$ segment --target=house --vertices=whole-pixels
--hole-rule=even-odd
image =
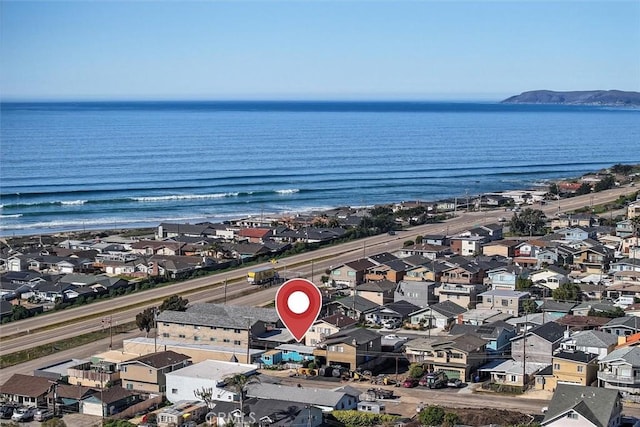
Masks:
[[[488,240],[485,236],[473,235],[469,236],[459,235],[450,238],[450,245],[451,251],[455,254],[465,256],[472,256],[481,253],[482,246]]]
[[[418,310],[410,315],[410,323],[416,325],[421,323],[425,323],[429,326],[443,329],[455,322],[459,315],[467,311],[467,309],[450,301],[444,301],[419,310]]]
[[[26,406],[42,406],[47,404],[47,395],[52,385],[48,378],[19,374],[13,374],[7,381],[0,386],[0,395],[4,401],[12,402]]]
[[[513,315],[493,309],[471,309],[459,315],[456,321],[458,324],[481,325],[492,323],[498,321],[504,321],[510,319]]]
[[[476,303],[478,294],[486,290],[486,286],[481,284],[466,284],[446,283],[442,283],[441,286],[435,289],[435,293],[438,297],[440,302],[449,301],[464,307],[474,307]]]
[[[515,291],[519,278],[525,279],[527,278],[527,274],[526,270],[514,265],[509,266],[500,267],[487,271],[488,278],[486,282],[492,289],[499,290],[506,290]]]
[[[618,343],[618,340],[616,336],[609,333],[597,330],[584,330],[575,333],[561,343],[561,348],[565,350],[576,350],[588,353],[596,354],[600,360],[613,351]]]
[[[250,421],[255,420],[255,425],[274,427],[283,427],[298,426],[317,427],[323,424],[323,409],[312,404],[298,403],[283,399],[263,398],[250,398],[245,403],[248,413],[245,417],[245,421]],[[236,421],[235,425],[242,425],[236,416]],[[214,413],[217,412],[214,408]]]
[[[67,367],[66,371],[67,381],[71,384],[80,385],[90,387],[103,388],[106,384],[120,382],[120,371],[117,366],[117,364],[104,361],[98,363],[94,363],[90,361],[79,361]]]
[[[550,300],[545,300],[539,308],[540,311],[549,314],[563,316],[572,313],[573,308],[579,304],[575,302],[566,302]]]
[[[265,359],[265,356],[271,352],[277,352],[277,358],[282,363],[291,363],[298,364],[307,361],[313,361],[314,359],[313,352],[316,346],[307,346],[296,343],[291,344],[282,344],[276,347],[275,349],[268,352],[262,358],[265,365],[269,365]]]
[[[381,353],[381,335],[373,331],[362,328],[355,328],[341,331],[335,334],[329,336],[322,342],[318,346],[313,353],[319,366],[342,366],[352,371],[358,368],[369,369],[377,365],[380,361],[376,355]]]
[[[553,354],[551,375],[543,375],[536,378],[536,388],[543,390],[554,391],[559,384],[575,384],[585,386],[591,386],[597,378],[598,364],[597,355],[577,350],[563,350],[561,349]]]
[[[378,309],[379,305],[358,295],[354,296],[350,296],[333,301],[329,305],[329,309],[332,314],[338,313],[344,316],[362,320],[370,313]]]
[[[620,394],[614,390],[608,390],[596,387],[590,387],[568,384],[558,384],[541,424],[544,427],[562,427],[570,425],[589,427],[617,427],[621,426],[622,406]]]
[[[519,362],[525,361],[528,363],[532,362],[536,363],[551,364],[554,351],[560,347],[560,344],[564,337],[565,328],[557,323],[553,322],[548,322],[539,326],[530,329],[524,333],[515,337],[511,340],[512,344],[512,358]]]
[[[166,373],[166,397],[170,402],[175,403],[181,401],[193,399],[196,391],[206,390],[211,392],[211,399],[215,401],[233,401],[238,400],[238,394],[229,384],[229,379],[236,375],[243,375],[248,377],[256,373],[258,366],[254,364],[246,364],[235,362],[207,360],[184,367],[181,369]]]
[[[640,323],[637,316],[626,316],[612,319],[606,324],[600,327],[600,330],[617,336],[629,336],[636,333],[640,332]]]
[[[491,378],[490,381],[495,384],[514,387],[522,387],[525,382],[529,384],[531,377],[544,371],[546,366],[544,363],[531,362],[523,364],[522,361],[510,360],[502,360],[498,359],[493,362],[481,367],[478,371],[483,374],[489,373]]]
[[[448,335],[453,335],[472,334],[478,336],[486,341],[486,351],[489,358],[511,353],[511,339],[516,336],[516,327],[503,321],[498,321],[490,323],[481,325],[459,324],[452,325]]]
[[[357,295],[369,300],[376,304],[381,305],[394,301],[394,294],[397,284],[388,280],[380,280],[378,281],[371,281],[360,284],[355,287],[356,296]]]
[[[357,320],[338,313],[324,317],[316,321],[305,335],[305,345],[310,346],[314,346],[325,339],[328,336],[336,333],[343,329],[348,328],[355,327],[357,323]]]
[[[579,315],[565,315],[554,321],[568,329],[568,330],[575,331],[589,330],[598,329],[604,325],[609,322],[609,318],[597,316]]]
[[[324,412],[329,412],[333,410],[356,409],[358,399],[346,392],[335,391],[327,389],[304,387],[297,387],[266,383],[251,384],[247,388],[247,396],[259,399],[271,399],[277,397],[283,401],[318,407]]]
[[[382,306],[378,306],[376,310],[369,312],[365,317],[366,320],[377,324],[384,323],[387,321],[392,321],[401,326],[409,317],[410,315],[421,308],[407,301],[401,300],[400,301],[388,303]]]
[[[179,427],[184,425],[188,422],[202,422],[209,411],[209,409],[206,403],[201,401],[194,400],[192,395],[189,400],[184,400],[176,402],[173,405],[165,407],[157,413],[156,417],[157,427]]]
[[[515,250],[517,246],[520,242],[515,240],[498,240],[489,242],[482,245],[482,254],[486,256],[492,256],[497,255],[509,258],[513,258],[515,255]]]
[[[409,362],[423,364],[426,370],[433,372],[440,370],[444,371],[449,378],[458,378],[464,381],[470,380],[480,366],[484,364],[487,358],[486,351],[486,341],[474,335],[458,335],[447,337],[422,337],[408,341],[405,345],[405,355]]]
[[[631,220],[632,219],[640,216],[640,201],[636,200],[635,202],[630,203],[627,207],[627,218]]]
[[[441,258],[452,253],[451,249],[448,245],[449,241],[445,238],[433,240],[441,243],[430,243],[424,240],[426,236],[423,239],[422,243],[410,245],[402,248],[398,252],[399,257],[404,259],[415,255],[419,255],[423,257],[428,261],[432,261],[438,258]],[[437,239],[437,237],[433,238]]]
[[[616,349],[603,358],[599,360],[599,370],[597,376],[601,387],[618,390],[624,394],[640,394],[640,347],[634,346],[628,346]]]
[[[136,394],[119,386],[113,386],[94,394],[80,402],[80,412],[87,415],[91,415],[103,417],[108,417],[121,412],[130,406],[140,401],[140,397]]]
[[[631,271],[640,272],[640,263],[638,260],[627,258],[623,258],[611,263],[609,273],[616,273],[626,271]]]
[[[387,280],[396,283],[403,279],[407,270],[414,266],[397,258],[374,266],[367,269],[365,276],[365,281],[376,281]],[[394,255],[388,254],[392,256]]]
[[[531,299],[530,293],[526,292],[511,290],[494,289],[482,293],[478,295],[478,302],[476,306],[477,309],[487,309],[500,311],[500,312],[517,316],[524,311],[523,306],[524,302]]]
[[[569,272],[557,266],[550,266],[531,273],[528,278],[534,283],[532,284],[539,286],[543,286],[551,290],[555,290],[561,285],[569,282],[568,276]]]
[[[190,357],[173,351],[162,351],[141,356],[121,363],[120,366],[122,386],[128,390],[133,390],[150,393],[165,393],[166,389],[166,374],[185,367],[189,365],[190,361]]]
[[[624,238],[629,237],[634,235],[634,231],[633,224],[630,219],[625,219],[616,223],[616,228],[615,235],[619,237]]]
[[[260,337],[269,335],[283,326],[275,309],[255,307],[207,303],[192,304],[184,311],[163,311],[157,316],[158,336],[163,338],[186,343],[199,344],[208,343],[233,349],[242,354]]]
[[[608,271],[609,265],[614,259],[614,250],[602,245],[599,245],[583,249],[574,254],[574,262],[583,272],[599,274],[604,274]]]
[[[338,284],[343,284],[351,287],[364,282],[365,275],[368,269],[376,265],[375,263],[365,258],[361,258],[361,259],[346,263],[340,265],[331,269],[329,275],[330,281],[334,281]]]
[[[430,281],[402,280],[397,284],[394,293],[394,301],[396,302],[402,300],[409,302],[419,307],[423,308],[436,303],[437,301],[435,294],[436,282]]]

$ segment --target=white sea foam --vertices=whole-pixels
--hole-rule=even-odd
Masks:
[[[60,202],[60,204],[65,205],[82,205],[86,203],[88,201],[86,200],[74,200],[72,201],[64,201]]]
[[[0,219],[13,218],[17,218],[22,217],[22,214],[8,214],[6,215],[0,215]]]
[[[240,193],[234,192],[232,193],[226,193],[204,194],[189,194],[179,195],[157,196],[133,197],[132,200],[140,202],[158,202],[180,200],[196,200],[217,199],[227,197],[235,197]]]
[[[292,194],[297,193],[301,190],[297,189],[283,189],[279,190],[274,191],[279,194]]]

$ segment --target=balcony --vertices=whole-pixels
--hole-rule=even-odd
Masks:
[[[599,371],[597,375],[598,379],[603,381],[615,383],[625,384],[640,385],[640,375],[630,376],[616,374],[607,372]]]

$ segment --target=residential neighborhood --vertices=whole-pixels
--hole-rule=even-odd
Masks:
[[[538,421],[543,426],[561,426],[564,419],[578,420],[576,425],[623,426],[623,403],[640,402],[640,259],[637,212],[632,209],[615,225],[601,225],[599,216],[587,214],[547,219],[546,234],[515,237],[505,222],[486,223],[452,235],[410,236],[399,250],[369,252],[324,270],[315,282],[323,294],[320,314],[300,343],[293,337],[271,304],[258,307],[210,302],[154,311],[145,336],[124,339],[121,347],[80,359],[67,360],[35,370],[32,376],[15,374],[0,386],[0,396],[8,412],[26,405],[111,419],[135,419],[142,425],[180,426],[192,421],[209,425],[325,425],[342,411],[395,415],[399,425],[408,425],[423,408],[431,388],[445,388],[452,393],[525,395],[535,393],[550,401]],[[37,244],[3,248],[0,290],[3,323],[137,290],[144,284],[195,277],[260,259],[273,261],[300,243],[325,244],[343,238],[349,227],[349,215],[362,216],[362,210],[340,210],[322,226],[317,217],[288,218],[286,225],[271,219],[238,220],[223,224],[159,224],[153,235],[135,238],[105,236],[82,240],[39,237]],[[393,410],[408,394],[425,394],[410,410]]]

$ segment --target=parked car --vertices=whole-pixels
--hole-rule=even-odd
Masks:
[[[396,319],[388,319],[382,321],[382,327],[386,329],[395,329],[400,327],[401,325],[400,321]]]
[[[53,418],[54,415],[52,411],[47,409],[40,409],[35,412],[34,416],[34,420],[37,421],[45,421],[49,419]]]
[[[403,381],[402,386],[406,388],[412,388],[416,387],[419,383],[420,382],[416,379],[412,378],[408,378]]]
[[[459,379],[449,379],[447,383],[447,387],[458,388],[462,387],[465,384]]]
[[[24,422],[33,420],[36,411],[36,407],[21,407],[16,409],[15,409],[11,418],[12,421],[20,422]]]
[[[0,418],[3,419],[9,419],[13,416],[14,411],[17,407],[17,405],[9,403],[7,403],[0,406]]]

